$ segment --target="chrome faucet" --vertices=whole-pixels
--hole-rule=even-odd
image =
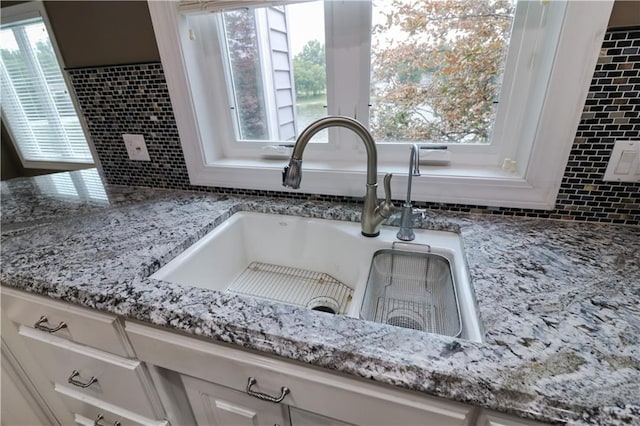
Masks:
[[[327,116],[312,123],[301,133],[295,144],[289,164],[283,171],[283,186],[296,189],[300,187],[301,177],[302,154],[310,139],[318,132],[330,127],[344,127],[356,133],[365,145],[367,154],[367,177],[365,197],[361,220],[361,234],[367,237],[375,237],[379,235],[379,228],[383,221],[390,216],[393,208],[391,197],[390,182],[393,175],[385,174],[384,181],[385,200],[378,204],[377,199],[377,151],[373,137],[367,129],[359,122],[348,117],[338,116]]]
[[[413,209],[411,203],[411,196],[412,176],[420,176],[419,165],[419,147],[414,143],[411,148],[410,155],[408,179],[406,200],[403,206],[400,224],[400,228],[397,234],[397,238],[403,241],[412,241],[415,237],[412,225],[413,217]]]

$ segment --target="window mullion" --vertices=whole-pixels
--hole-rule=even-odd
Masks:
[[[372,7],[370,2],[325,2],[325,24],[327,60],[327,82],[328,114],[333,115],[342,115],[356,119],[368,127],[370,68],[371,25]],[[335,145],[339,153],[340,157],[344,158],[345,151],[364,151],[364,147],[351,132],[334,128],[329,130],[330,144]]]

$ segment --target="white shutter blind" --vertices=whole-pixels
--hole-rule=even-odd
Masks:
[[[309,1],[315,1],[313,0],[180,0],[179,5],[180,12],[187,14],[192,13],[215,12],[219,12],[224,10],[228,10],[248,8],[255,8],[272,6],[276,6]]]
[[[5,26],[0,31],[0,76],[3,118],[11,133],[23,160],[30,161],[92,163],[93,159],[67,88],[51,42],[42,18],[37,18]]]

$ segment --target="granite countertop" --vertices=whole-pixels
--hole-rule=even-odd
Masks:
[[[18,179],[2,183],[2,249],[1,283],[7,286],[250,349],[453,400],[541,421],[586,424],[640,424],[640,228],[542,220],[429,212],[419,227],[460,231],[486,335],[485,343],[477,343],[237,296],[150,279],[151,274],[237,211],[255,211],[354,221],[360,217],[360,207],[333,203],[249,197],[123,187],[65,192],[48,176]],[[81,178],[79,171],[54,175],[75,181]]]

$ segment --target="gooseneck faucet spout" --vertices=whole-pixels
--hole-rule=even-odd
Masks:
[[[412,176],[420,176],[419,165],[419,147],[414,143],[411,147],[409,165],[406,200],[403,205],[400,228],[397,234],[397,238],[403,241],[412,241],[415,237],[412,224],[413,218],[413,210],[411,202],[411,198]]]
[[[312,123],[301,133],[297,140],[288,166],[284,168],[283,177],[283,186],[296,189],[300,187],[302,158],[304,150],[313,136],[320,131],[330,127],[341,127],[346,128],[356,133],[365,146],[367,154],[367,177],[365,197],[361,221],[361,232],[364,236],[371,237],[378,236],[380,226],[384,220],[390,216],[393,208],[391,197],[390,183],[392,175],[386,174],[384,180],[385,200],[378,204],[377,199],[377,151],[373,137],[367,129],[359,122],[348,117],[338,116],[327,116]]]

